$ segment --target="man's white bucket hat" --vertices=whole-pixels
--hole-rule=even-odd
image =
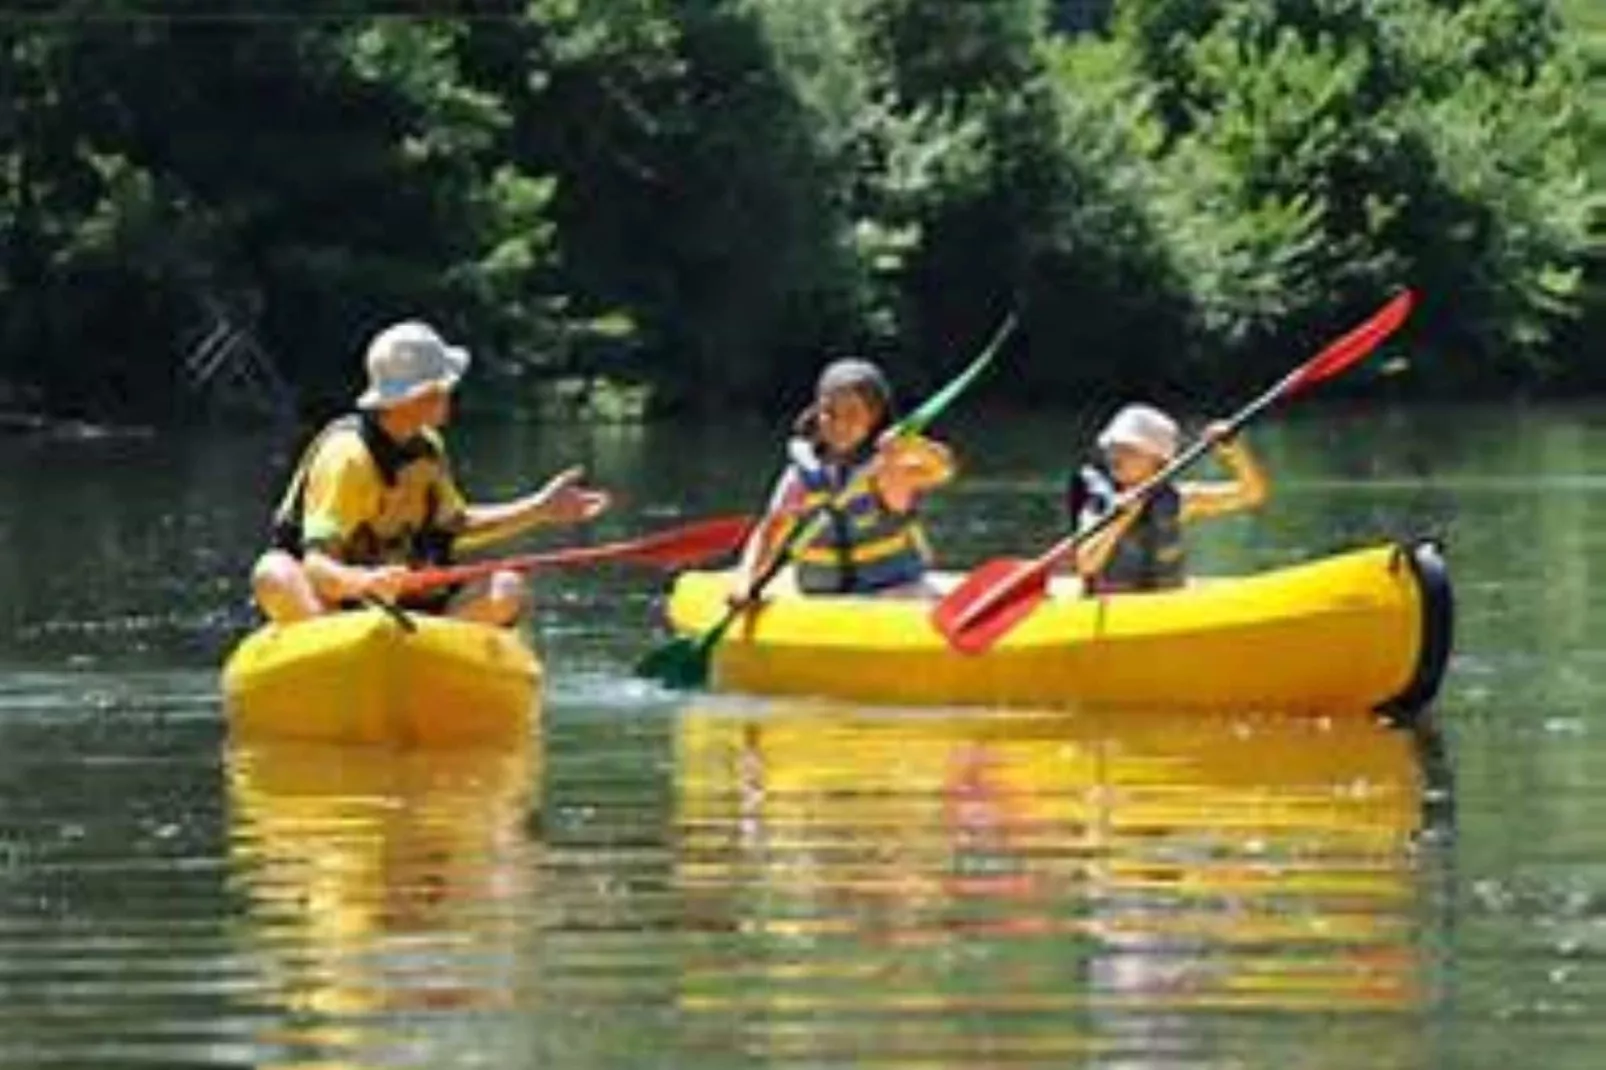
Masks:
[[[470,365],[470,354],[464,347],[448,345],[434,328],[420,321],[405,321],[390,326],[376,334],[367,348],[365,362],[369,382],[367,390],[357,400],[358,407],[367,410],[386,409],[419,396],[434,388],[453,389]]]

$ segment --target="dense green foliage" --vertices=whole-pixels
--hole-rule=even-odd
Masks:
[[[780,405],[795,397],[825,353],[855,347],[884,356],[911,393],[939,379],[970,353],[1008,306],[1022,310],[1022,343],[997,391],[1021,399],[1106,404],[1112,394],[1235,388],[1276,371],[1407,283],[1423,292],[1404,389],[1471,392],[1606,387],[1599,275],[1601,26],[1584,9],[1529,0],[1122,0],[1103,35],[1063,36],[1049,0],[534,0],[474,4],[469,19],[376,17],[349,0],[273,15],[245,0],[208,0],[205,16],[157,17],[135,0],[98,0],[94,15],[0,22],[0,374],[20,403],[63,411],[178,416],[189,403],[182,365],[221,316],[255,336],[309,403],[350,391],[364,337],[388,318],[422,313],[476,348],[480,399],[516,399],[525,380],[579,373],[645,379],[664,405]]]

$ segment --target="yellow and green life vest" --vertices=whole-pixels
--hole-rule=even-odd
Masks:
[[[797,585],[806,594],[869,594],[918,581],[926,572],[930,554],[921,528],[914,513],[900,514],[886,507],[874,490],[866,487],[837,505],[832,502],[869,460],[865,455],[841,465],[821,461],[810,448],[794,448],[792,468],[804,489],[803,516],[808,517],[823,509],[830,520],[819,536],[799,549],[794,557]]]

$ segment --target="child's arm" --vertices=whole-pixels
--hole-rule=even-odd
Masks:
[[[585,486],[582,467],[574,466],[551,478],[539,491],[511,501],[492,504],[462,504],[460,493],[449,483],[444,494],[457,497],[462,520],[456,548],[468,551],[481,549],[518,536],[538,526],[579,523],[593,518],[605,510],[611,501],[608,492]]]
[[[1085,580],[1090,580],[1103,570],[1117,545],[1141,512],[1143,502],[1135,502],[1121,510],[1120,514],[1097,534],[1077,545],[1073,557],[1074,571]]]
[[[790,522],[795,522],[795,515],[802,499],[803,488],[792,469],[788,468],[776,481],[764,515],[754,527],[744,547],[739,563],[732,576],[731,597],[734,603],[745,604],[752,600],[751,586],[755,578],[767,568]]]
[[[936,441],[916,434],[906,434],[888,438],[879,445],[874,476],[876,492],[888,509],[898,513],[907,513],[913,508],[920,494],[949,482],[955,474],[956,466],[951,449]]]
[[[1233,478],[1229,481],[1187,482],[1179,487],[1182,497],[1182,521],[1187,522],[1258,508],[1269,497],[1269,481],[1242,437],[1222,438],[1223,424],[1212,424],[1206,431],[1206,435],[1214,440],[1216,454]]]

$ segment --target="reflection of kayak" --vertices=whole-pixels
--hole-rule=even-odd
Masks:
[[[1195,831],[1227,839],[1252,838],[1261,850],[1272,851],[1278,838],[1294,837],[1349,849],[1392,852],[1404,846],[1421,821],[1421,778],[1410,736],[1359,715],[1312,720],[1190,712],[1060,714],[1048,711],[901,712],[791,701],[728,710],[721,701],[688,707],[679,722],[677,764],[683,808],[728,808],[745,799],[782,822],[881,828],[891,837],[907,820],[932,824],[951,799],[958,769],[967,783],[984,767],[991,797],[1004,801],[1017,825],[1061,824],[1121,839],[1132,835],[1134,849],[1155,832]]]
[[[501,742],[528,736],[542,672],[532,651],[512,630],[424,615],[413,615],[411,632],[377,609],[328,615],[288,626],[266,625],[247,637],[230,657],[223,670],[223,688],[233,734],[246,738],[274,738],[428,746]]]
[[[715,651],[712,678],[717,689],[762,694],[811,695],[896,705],[1101,706],[1274,708],[1288,712],[1390,708],[1406,713],[1428,702],[1442,677],[1450,640],[1451,610],[1448,576],[1434,547],[1422,545],[1365,549],[1242,578],[1205,580],[1179,591],[1083,598],[1064,587],[985,655],[967,656],[953,652],[929,623],[930,603],[921,600],[802,596],[786,590],[724,638]],[[682,634],[696,634],[712,624],[724,610],[728,581],[722,573],[692,572],[679,577],[667,608],[672,626]]]
[[[1357,715],[1323,718],[1248,717],[1192,711],[1146,714],[1001,711],[927,714],[796,703],[734,709],[709,701],[683,711],[677,736],[679,874],[690,908],[711,927],[745,936],[729,955],[683,977],[683,1007],[775,1020],[788,1043],[815,1020],[829,1029],[835,1011],[873,1018],[876,1009],[921,1006],[935,1023],[973,1011],[1026,1015],[1052,1008],[1056,1042],[1090,1051],[1078,1030],[1105,1028],[1074,1009],[1117,1006],[1129,1026],[1179,1007],[1338,1011],[1411,1008],[1419,1003],[1426,977],[1412,939],[1423,784],[1410,737]],[[882,1062],[904,1052],[876,1048]]]
[[[529,743],[510,747],[415,751],[300,743],[232,741],[227,755],[232,885],[250,903],[248,946],[274,983],[272,998],[290,1012],[346,1015],[374,1011],[505,1004],[510,998],[514,933],[527,922],[534,865],[524,827],[528,802],[538,790],[539,752]]]

